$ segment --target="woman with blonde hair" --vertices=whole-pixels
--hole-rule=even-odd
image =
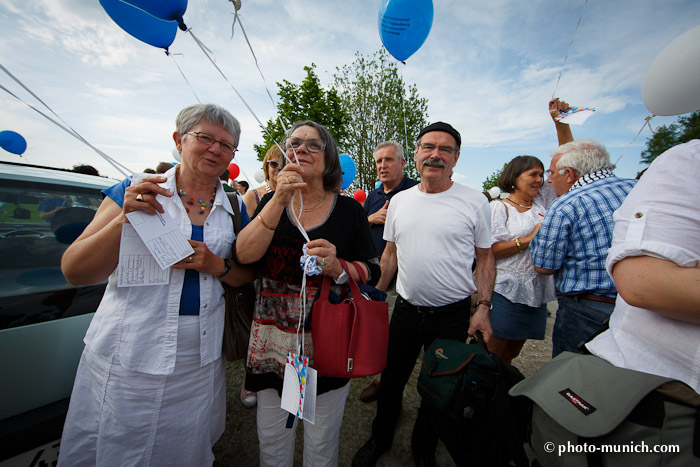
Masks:
[[[249,215],[253,214],[263,196],[276,190],[277,182],[277,176],[279,172],[284,166],[284,157],[279,147],[273,144],[266,153],[263,160],[263,170],[265,178],[265,184],[253,190],[248,190],[244,196],[243,201]]]

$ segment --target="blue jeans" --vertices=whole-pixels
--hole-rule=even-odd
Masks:
[[[613,304],[583,300],[576,296],[558,295],[558,301],[559,307],[557,312],[552,337],[553,345],[552,358],[565,351],[580,353],[582,345],[601,329],[610,316],[614,308]]]

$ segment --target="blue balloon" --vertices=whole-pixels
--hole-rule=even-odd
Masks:
[[[375,189],[378,189],[382,184],[383,183],[379,180],[378,180],[375,185]]]
[[[114,22],[132,36],[152,46],[167,49],[173,42],[177,33],[178,25],[184,30],[183,16],[187,6],[187,0],[174,0],[170,1],[164,0],[155,1],[151,0],[100,0],[101,5]]]
[[[433,15],[433,5],[432,0],[382,0],[378,17],[379,33],[383,44],[392,56],[398,60],[403,62],[416,52],[426,40],[432,27]]]
[[[351,185],[354,180],[356,176],[356,165],[353,159],[347,154],[341,154],[339,155],[342,174],[341,190],[347,189]]]
[[[182,22],[187,7],[188,1],[186,0],[122,0],[123,2],[143,10],[151,15],[164,20]]]
[[[27,143],[24,137],[17,133],[16,132],[7,130],[0,132],[0,147],[11,153],[15,154],[20,155],[24,153],[27,147]]]

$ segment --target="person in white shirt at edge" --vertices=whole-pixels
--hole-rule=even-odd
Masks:
[[[235,287],[254,280],[254,271],[231,262],[234,235],[231,217],[233,210],[219,178],[234,156],[240,137],[240,124],[226,109],[210,104],[197,104],[179,112],[173,137],[183,162],[161,175],[146,178],[132,185],[129,179],[106,190],[106,195],[93,220],[78,239],[67,249],[62,259],[62,272],[73,285],[98,284],[108,278],[105,294],[88,329],[63,432],[58,463],[65,467],[86,466],[213,465],[212,447],[225,429],[225,368],[222,356],[222,341],[225,305],[221,280]],[[192,255],[171,267],[168,284],[117,288],[117,272],[122,225],[129,222],[124,214],[138,211],[151,215],[164,212],[171,216],[195,251]],[[243,226],[249,220],[241,209]]]
[[[606,264],[618,290],[618,296],[609,324],[609,329],[585,345],[590,352],[619,367],[676,379],[687,384],[696,392],[700,392],[700,208],[698,204],[700,197],[700,140],[696,139],[668,150],[654,161],[614,215],[614,233]]]
[[[382,274],[377,288],[385,291],[398,266],[397,292],[399,296],[391,319],[386,370],[382,373],[377,403],[377,414],[373,422],[371,438],[355,455],[352,466],[374,466],[381,455],[392,446],[395,426],[401,412],[403,392],[421,349],[426,349],[437,337],[463,340],[480,330],[486,340],[492,335],[489,314],[495,277],[495,264],[491,248],[492,240],[488,200],[480,192],[453,182],[451,176],[460,154],[461,136],[451,125],[438,121],[426,127],[419,133],[414,155],[417,168],[421,176],[421,184],[396,194],[389,205],[385,223],[384,238],[387,242],[381,261]],[[411,444],[416,465],[433,465],[438,436],[429,426],[427,409],[421,406],[413,433]],[[470,296],[478,291],[477,312],[470,318]],[[472,274],[474,259],[477,267]]]

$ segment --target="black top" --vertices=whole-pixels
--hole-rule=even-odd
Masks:
[[[375,285],[380,276],[380,268],[377,259],[378,255],[371,236],[369,224],[361,205],[351,198],[334,194],[333,205],[327,219],[320,225],[306,232],[311,240],[323,238],[336,246],[337,257],[349,261],[364,261],[370,273],[368,284]],[[286,209],[281,216],[270,244],[265,254],[257,264],[259,274],[268,279],[301,286],[303,275],[299,260],[302,255],[302,247],[306,241],[293,222],[289,209]],[[247,372],[246,381],[246,389],[256,391],[274,387],[281,394],[283,381],[276,373],[251,374]],[[348,380],[344,378],[318,377],[317,395],[345,386]],[[323,275],[307,277],[307,286],[320,288]],[[274,192],[265,195],[261,200],[252,218],[257,216],[272,197]]]

